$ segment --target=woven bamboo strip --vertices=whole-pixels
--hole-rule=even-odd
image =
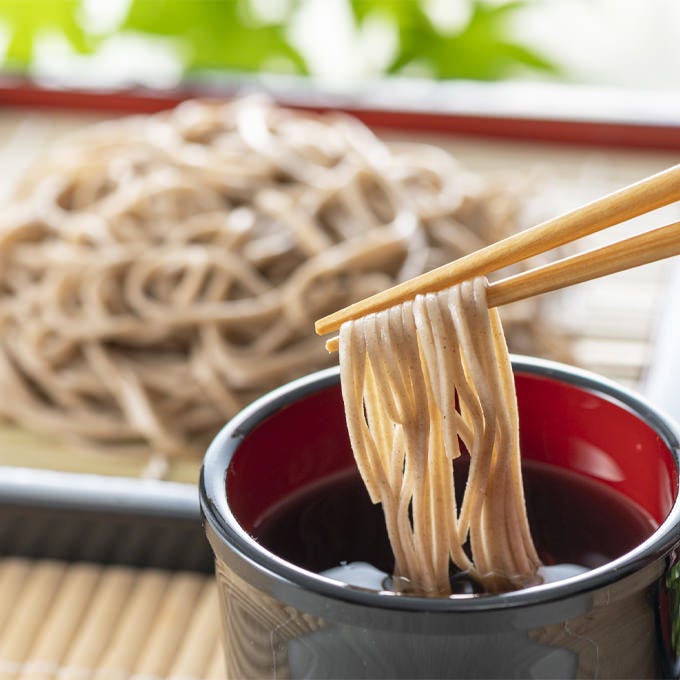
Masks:
[[[145,642],[149,630],[154,623],[158,612],[161,608],[170,582],[170,573],[155,570],[141,571],[127,602],[124,612],[101,661],[93,674],[93,680],[128,680]]]
[[[25,661],[34,641],[39,634],[58,591],[66,571],[66,564],[60,562],[44,561],[33,564],[20,596],[15,603],[11,625],[6,626],[0,640],[0,668],[3,680],[12,680],[18,676],[18,672]]]
[[[203,575],[183,572],[173,575],[160,608],[149,631],[144,645],[133,669],[135,675],[143,676],[165,677],[173,663],[178,649],[187,630],[187,625],[199,597],[204,581]]]
[[[219,644],[219,634],[221,629],[219,625],[219,605],[216,585],[212,579],[204,584],[201,593],[175,660],[168,675],[169,680],[184,678],[203,678],[211,659],[212,652]]]
[[[0,604],[0,636],[6,624],[8,626],[12,624],[12,615],[15,610],[15,604],[22,592],[25,583],[32,567],[32,561],[20,558],[5,558],[0,563]]]
[[[65,573],[53,602],[45,616],[45,621],[36,640],[30,649],[23,673],[24,677],[30,675],[31,680],[53,680],[77,632],[94,592],[101,574],[101,566],[84,563],[70,565]]]
[[[57,675],[58,680],[80,680],[92,673],[92,669],[97,667],[109,641],[113,638],[127,604],[127,600],[139,575],[138,570],[124,567],[107,567],[104,572],[93,596],[85,618],[72,645],[69,650]]]
[[[227,676],[225,660],[225,653],[220,643],[215,648],[207,671],[204,676],[204,680],[225,680]]]

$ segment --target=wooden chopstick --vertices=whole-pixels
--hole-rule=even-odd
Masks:
[[[552,249],[676,201],[680,199],[680,163],[668,169],[555,218],[509,237],[433,270],[383,291],[318,320],[315,325],[316,334],[321,335],[335,331],[346,321],[388,308],[423,293],[438,291],[475,276],[488,274],[504,267]]]
[[[568,257],[501,280],[489,286],[487,297],[489,307],[498,306],[587,281],[680,254],[680,221],[629,238],[579,254]]]
[[[498,306],[598,278],[607,275],[660,260],[680,254],[680,221],[598,248],[553,262],[501,280],[490,285],[487,294],[488,307]],[[327,340],[326,349],[330,352],[337,351],[340,342],[337,336]]]

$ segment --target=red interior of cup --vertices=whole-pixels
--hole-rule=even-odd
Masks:
[[[677,474],[671,453],[655,430],[626,406],[576,386],[535,374],[519,372],[515,374],[520,420],[522,457],[556,465],[598,481],[619,491],[643,508],[659,523],[668,515],[677,494]],[[251,532],[261,517],[296,490],[354,465],[346,428],[340,386],[334,385],[290,404],[262,422],[246,436],[231,460],[226,477],[228,501],[235,517],[246,531]]]

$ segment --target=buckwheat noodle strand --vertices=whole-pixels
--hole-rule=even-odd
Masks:
[[[314,319],[517,230],[518,203],[510,193],[461,170],[449,153],[420,144],[384,144],[356,120],[340,115],[317,116],[284,110],[258,98],[225,103],[187,102],[169,113],[110,121],[72,136],[37,162],[0,215],[0,418],[65,439],[84,449],[173,456],[198,455],[225,420],[263,391],[329,362],[321,340],[311,333]],[[537,343],[551,337],[550,331],[535,332],[540,324],[537,303],[519,306],[506,321],[517,351],[542,352]],[[410,372],[393,379],[411,381]]]
[[[372,501],[382,503],[388,534],[395,558],[396,587],[420,593],[449,594],[449,560],[492,593],[537,583],[536,571],[541,564],[530,535],[524,499],[520,465],[517,407],[511,366],[498,312],[486,306],[486,278],[480,277],[437,293],[423,295],[387,310],[343,324],[340,331],[341,382],[351,444]],[[461,506],[457,508],[453,462],[463,455],[461,441],[469,458],[469,471]]]

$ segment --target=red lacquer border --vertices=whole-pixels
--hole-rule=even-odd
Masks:
[[[301,109],[317,111],[342,110],[354,115],[371,127],[446,134],[566,144],[669,151],[680,150],[680,110],[677,123],[621,120],[591,120],[573,117],[542,117],[491,115],[487,113],[386,109],[330,99],[328,105],[320,103],[318,94],[306,104],[304,94],[292,97],[280,96],[281,102]],[[191,87],[166,91],[136,90],[121,90],[105,91],[47,88],[24,82],[6,84],[0,83],[0,107],[14,107],[95,111],[106,111],[116,113],[151,113],[169,108],[190,97],[207,95],[228,97],[237,92],[236,88],[211,89],[207,91]]]

